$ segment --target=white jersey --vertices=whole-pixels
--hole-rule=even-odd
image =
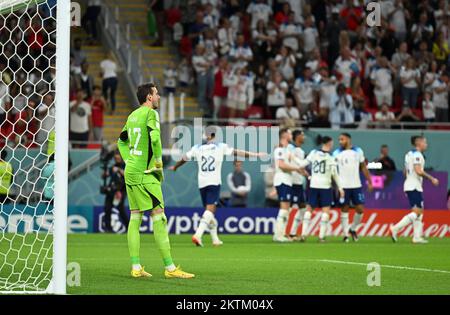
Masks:
[[[335,158],[333,158],[329,152],[325,152],[321,150],[314,150],[310,152],[305,161],[301,166],[311,165],[311,173],[310,188],[323,189],[330,189],[332,186],[332,180],[333,174],[336,174],[336,170],[337,164]],[[340,187],[340,182],[335,183]]]
[[[234,149],[223,143],[210,142],[210,143],[194,146],[186,153],[186,157],[191,160],[196,160],[198,164],[198,187],[201,188],[212,185],[221,185],[221,175],[222,163],[225,155],[229,155],[233,154]]]
[[[278,165],[277,161],[283,160],[285,163],[289,163],[290,157],[289,147],[277,147],[274,151],[273,155],[275,168],[274,182],[274,186],[279,186],[282,184],[284,184],[288,186],[292,186],[292,173],[283,171]]]
[[[291,160],[291,164],[295,166],[300,167],[300,164],[296,162],[298,161],[303,161],[305,158],[305,152],[299,147],[293,146],[295,145],[290,144],[288,147],[293,158]],[[291,173],[292,179],[292,184],[295,185],[301,185],[303,186],[306,180],[304,176],[297,172],[293,172]]]
[[[362,186],[360,175],[360,164],[365,162],[364,154],[362,149],[355,146],[347,150],[340,148],[334,151],[333,155],[336,159],[339,178],[342,188],[347,189],[361,188]]]
[[[420,165],[423,169],[425,165],[425,161],[422,153],[416,150],[413,150],[408,152],[405,156],[405,164],[406,178],[404,184],[404,191],[412,191],[416,190],[423,193],[423,178],[416,173],[415,168],[414,170],[415,165]]]

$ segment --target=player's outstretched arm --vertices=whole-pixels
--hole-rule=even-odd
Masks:
[[[248,158],[249,157],[263,157],[267,156],[267,153],[261,152],[251,152],[243,150],[234,149],[233,151],[233,155],[236,156]]]
[[[129,144],[128,134],[126,126],[125,126],[122,131],[118,140],[117,144],[118,148],[123,160],[126,162],[128,158],[130,153]]]
[[[434,186],[438,186],[439,184],[439,180],[436,178],[432,176],[426,172],[424,170],[421,165],[417,164],[414,167],[415,172],[420,176],[425,178],[431,181]]]
[[[188,157],[185,155],[184,155],[181,160],[180,160],[173,166],[169,167],[170,170],[175,171],[180,167],[184,165],[187,161],[189,161]]]

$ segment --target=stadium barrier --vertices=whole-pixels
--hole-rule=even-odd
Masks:
[[[249,234],[272,235],[278,209],[272,208],[220,208],[217,213],[216,217],[219,223],[219,234]],[[45,211],[48,204],[43,204],[36,207],[23,207],[18,209],[5,205],[5,210],[0,216],[0,229],[8,233],[31,233],[37,230],[45,233],[51,227],[52,215]],[[103,227],[104,217],[103,207],[81,206],[71,206],[68,212],[68,233],[100,233],[104,231]],[[399,221],[407,212],[406,210],[390,209],[379,210],[371,209],[366,211],[362,222],[357,230],[362,237],[377,237],[388,236],[389,226]],[[203,208],[166,208],[168,219],[168,228],[171,234],[192,234],[198,225],[203,211]],[[424,218],[424,236],[436,238],[450,237],[450,210],[426,210]],[[331,213],[330,225],[328,235],[335,236],[341,235],[339,212],[336,208]],[[112,228],[117,233],[126,233],[126,227],[120,219],[117,210],[113,208],[112,217]],[[310,224],[310,235],[318,235],[320,220],[320,211],[315,211]],[[141,228],[141,233],[150,233],[153,229],[148,213],[144,216]],[[401,232],[399,236],[412,236],[412,225]],[[291,214],[287,228],[289,232],[296,209]],[[353,213],[350,217],[351,221]]]

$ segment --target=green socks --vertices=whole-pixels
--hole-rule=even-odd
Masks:
[[[129,253],[131,258],[131,264],[136,265],[140,264],[140,260],[139,256],[140,250],[140,231],[139,231],[142,221],[143,213],[131,213],[130,220],[128,228],[128,232],[127,236],[128,240]]]
[[[164,213],[160,213],[152,216],[153,224],[153,231],[156,244],[162,256],[165,267],[168,267],[174,264],[171,256],[171,250],[169,238],[167,228],[167,218]]]

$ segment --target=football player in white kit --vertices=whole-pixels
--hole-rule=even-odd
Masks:
[[[206,143],[192,147],[174,166],[170,167],[171,170],[175,171],[189,160],[196,160],[198,164],[198,185],[200,192],[203,205],[205,209],[197,229],[192,238],[192,243],[203,248],[202,237],[206,229],[209,229],[212,240],[214,246],[219,246],[224,243],[218,237],[218,223],[215,217],[216,207],[219,201],[220,193],[222,164],[224,156],[255,157],[264,157],[267,153],[256,153],[239,150],[230,147],[224,143],[219,143],[215,142],[215,128],[208,127],[206,130]]]
[[[424,171],[425,161],[423,153],[427,148],[427,142],[425,136],[413,136],[411,139],[411,144],[415,147],[405,155],[405,168],[404,173],[406,177],[404,184],[404,190],[408,198],[412,211],[401,219],[398,223],[390,228],[391,237],[394,242],[398,241],[397,235],[400,230],[410,224],[413,224],[413,237],[412,242],[416,244],[424,244],[429,242],[422,238],[423,222],[423,212],[424,208],[423,201],[423,177],[431,181],[433,185],[438,186],[440,181]]]
[[[280,206],[276,221],[273,238],[273,242],[279,242],[283,243],[292,241],[291,239],[287,238],[285,234],[293,192],[292,191],[292,172],[303,172],[298,166],[291,164],[291,151],[288,144],[292,141],[292,134],[290,130],[286,128],[279,130],[279,146],[275,148],[273,155],[275,170],[274,181],[274,185],[276,189]]]
[[[292,196],[291,209],[298,209],[296,214],[289,234],[291,239],[295,241],[301,240],[297,236],[297,231],[299,226],[303,219],[304,214],[306,210],[306,204],[304,187],[306,180],[305,176],[308,177],[308,174],[305,170],[303,174],[296,172],[291,172],[292,180]],[[291,152],[293,159],[292,164],[297,167],[297,161],[301,161],[305,159],[305,152],[301,147],[304,143],[305,139],[305,135],[303,130],[295,130],[292,135],[293,139],[293,143],[288,146]]]
[[[341,214],[341,224],[344,236],[343,242],[349,242],[349,232],[352,237],[353,241],[358,241],[358,237],[356,229],[362,220],[365,200],[360,177],[360,172],[361,170],[367,181],[368,191],[371,192],[373,188],[371,176],[365,163],[364,151],[360,148],[352,145],[351,135],[347,133],[342,133],[339,138],[340,147],[334,151],[333,155],[336,159],[338,166],[337,168],[340,181],[345,193],[344,203],[342,203]],[[355,213],[352,224],[349,228],[349,210],[352,205],[355,209]]]
[[[320,207],[322,208],[322,212],[319,235],[319,241],[324,242],[330,218],[329,212],[330,212],[333,197],[332,184],[333,179],[338,188],[341,200],[345,196],[337,173],[337,166],[335,158],[331,157],[331,152],[333,145],[333,140],[327,136],[323,137],[319,136],[317,142],[322,145],[320,150],[312,150],[305,160],[300,163],[301,168],[311,165],[311,176],[307,204],[307,209],[304,215],[303,220],[301,241],[305,241],[309,231],[309,225],[311,218],[313,209]]]

